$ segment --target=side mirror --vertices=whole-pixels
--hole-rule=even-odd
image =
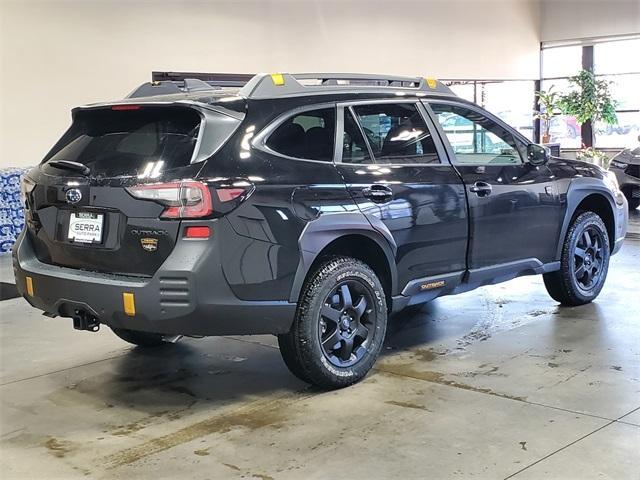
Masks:
[[[535,166],[540,166],[546,164],[550,158],[550,150],[546,147],[536,144],[529,144],[527,148],[527,156],[528,162]]]

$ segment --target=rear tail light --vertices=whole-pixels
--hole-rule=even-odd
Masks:
[[[189,181],[184,182],[176,182],[142,185],[127,188],[126,190],[135,198],[154,201],[166,207],[160,216],[162,218],[199,218],[209,216],[213,210],[211,196],[208,186],[201,182]]]
[[[29,195],[34,189],[36,184],[25,176],[22,179],[20,184],[21,198],[23,206],[28,209],[29,208],[28,199]]]
[[[227,202],[235,199],[246,193],[246,190],[243,188],[219,188],[221,189],[216,189],[216,193],[218,197],[221,202]]]

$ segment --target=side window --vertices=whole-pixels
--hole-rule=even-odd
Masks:
[[[344,125],[343,144],[342,163],[372,163],[368,148],[360,129],[349,110],[345,108],[344,113]]]
[[[462,165],[508,165],[523,163],[519,147],[513,135],[507,130],[495,122],[472,109],[456,105],[432,103],[431,106],[456,156],[457,162]]]
[[[376,163],[399,164],[417,164],[440,163],[433,139],[422,117],[415,104],[409,103],[400,103],[396,104],[387,103],[383,104],[360,105],[353,108],[371,148]]]
[[[287,119],[281,124],[276,129],[269,137],[266,143],[268,147],[276,152],[290,157],[331,162],[333,158],[335,135],[335,108],[326,108],[302,112]]]

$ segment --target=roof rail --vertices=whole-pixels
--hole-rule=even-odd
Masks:
[[[362,91],[391,89],[408,93],[435,93],[447,95],[455,95],[448,87],[434,79],[419,77],[410,77],[383,75],[327,73],[313,73],[291,74],[285,73],[265,74],[256,74],[238,93],[247,98],[255,99],[302,95],[313,93],[333,93],[346,90],[358,90]]]
[[[134,98],[164,95],[216,89],[221,87],[213,86],[201,80],[187,78],[181,81],[160,81],[146,82],[138,87],[124,98]]]

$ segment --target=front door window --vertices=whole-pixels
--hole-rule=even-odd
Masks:
[[[455,154],[456,163],[463,165],[510,165],[523,163],[522,152],[513,135],[506,129],[490,119],[474,110],[458,105],[434,103],[431,107],[435,114]]]

